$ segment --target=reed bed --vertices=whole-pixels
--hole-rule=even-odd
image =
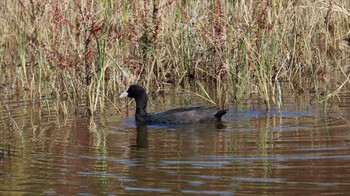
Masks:
[[[319,102],[326,104],[329,99],[336,98],[339,92],[349,92],[350,62],[350,5],[348,0],[284,1],[266,0],[258,1],[222,0],[179,0],[127,1],[98,0],[94,1],[80,0],[33,0],[3,0],[0,4],[0,26],[0,70],[5,79],[4,70],[13,70],[11,83],[23,89],[30,100],[37,102],[47,97],[53,97],[60,100],[58,108],[64,115],[68,113],[66,101],[78,103],[84,98],[90,114],[103,110],[108,104],[117,107],[115,101],[116,95],[129,84],[136,83],[161,88],[168,83],[185,86],[189,82],[194,81],[199,87],[196,93],[208,100],[223,105],[240,102],[253,94],[262,99],[268,109],[273,105],[281,106],[283,102],[283,89],[290,89],[296,94],[313,92],[317,94]],[[213,84],[216,94],[211,98],[208,93],[212,88],[207,83]]]

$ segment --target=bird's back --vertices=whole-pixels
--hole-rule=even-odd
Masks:
[[[220,120],[223,115],[226,114],[227,110],[222,110],[219,108],[215,106],[192,106],[194,107],[189,107],[173,109],[164,112],[149,114],[145,116],[144,117],[144,121],[149,124],[186,124],[204,122],[212,121],[216,120]]]

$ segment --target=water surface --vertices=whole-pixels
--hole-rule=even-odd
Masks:
[[[0,194],[49,195],[225,195],[309,195],[348,194],[350,185],[350,131],[348,107],[339,107],[331,108],[326,112],[314,105],[294,106],[285,106],[279,109],[274,108],[268,112],[263,109],[248,107],[236,109],[232,107],[221,123],[211,123],[177,126],[136,126],[132,117],[133,109],[131,108],[127,117],[124,110],[122,116],[113,110],[102,116],[87,118],[80,114],[65,118],[53,110],[41,109],[26,102],[2,102],[2,114],[0,126],[1,130]],[[150,110],[159,111],[169,107],[182,106],[176,103],[170,106],[158,105],[150,106]]]

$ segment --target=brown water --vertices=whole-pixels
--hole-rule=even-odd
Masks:
[[[318,106],[309,105],[299,106],[286,106],[279,110],[273,109],[267,113],[263,110],[250,107],[235,109],[231,107],[229,112],[224,118],[222,123],[214,123],[178,126],[158,126],[136,127],[132,117],[126,117],[125,112],[121,115],[112,110],[106,115],[89,119],[79,115],[64,118],[52,110],[47,110],[43,105],[41,109],[26,102],[9,102],[1,104],[1,114],[0,131],[1,137],[0,192],[3,195],[165,195],[311,195],[348,195],[350,191],[350,122],[349,107],[335,107],[324,113]],[[182,104],[168,106],[154,105],[150,107],[154,112]],[[133,113],[131,108],[129,113]]]

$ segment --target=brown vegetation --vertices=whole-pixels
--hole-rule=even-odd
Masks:
[[[281,87],[287,87],[298,93],[313,91],[319,92],[321,102],[335,96],[341,91],[348,91],[350,74],[349,70],[350,5],[347,0],[293,1],[244,1],[222,0],[193,1],[179,0],[126,1],[42,0],[37,1],[23,0],[14,1],[3,0],[0,4],[1,16],[0,43],[0,61],[1,69],[14,69],[18,74],[13,82],[22,88],[27,89],[33,102],[39,100],[44,94],[76,101],[84,97],[90,110],[103,109],[105,101],[112,102],[113,98],[126,84],[139,83],[146,85],[168,83],[182,84],[189,80],[195,80],[207,96],[204,82],[214,82],[218,93],[215,99],[223,103],[227,100],[237,102],[253,93],[263,99],[268,107],[272,104],[281,104]]]

